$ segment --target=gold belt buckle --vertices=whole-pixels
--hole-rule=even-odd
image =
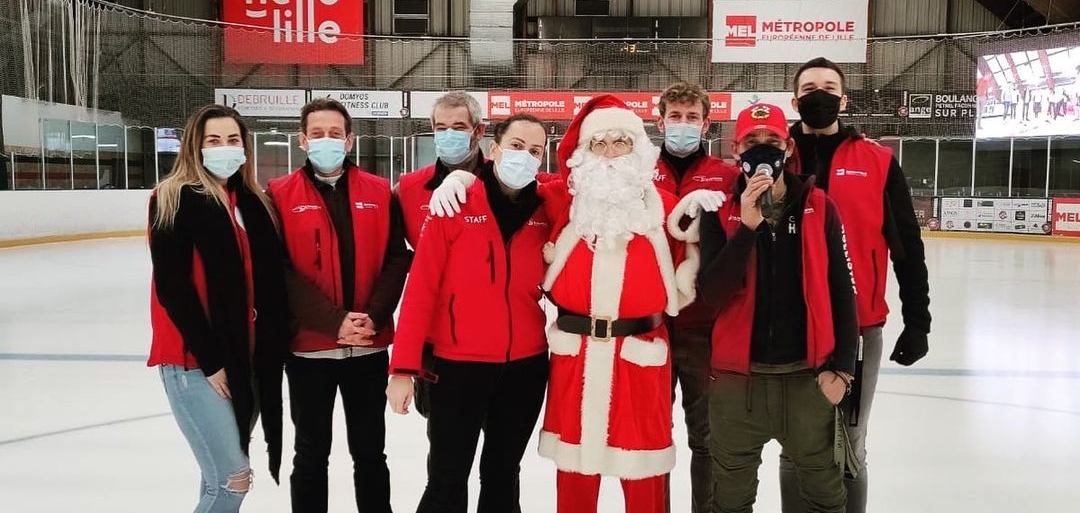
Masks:
[[[613,318],[609,316],[590,316],[590,337],[599,341],[607,342],[612,338]],[[597,335],[597,321],[602,321],[606,323],[605,332],[605,336],[602,337]]]

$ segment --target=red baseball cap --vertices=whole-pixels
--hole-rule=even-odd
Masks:
[[[776,105],[764,103],[759,103],[750,106],[740,112],[735,125],[735,142],[737,143],[754,131],[763,129],[772,132],[785,140],[789,138],[788,126],[784,111]]]

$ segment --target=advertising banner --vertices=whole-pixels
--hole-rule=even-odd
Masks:
[[[503,119],[516,114],[526,113],[531,114],[541,119],[558,120],[572,119],[577,103],[572,92],[560,91],[501,91],[489,93],[489,118],[494,119]],[[588,99],[586,98],[581,104],[587,103]]]
[[[406,108],[409,113],[403,117],[420,118],[426,119],[430,118],[436,100],[447,93],[447,91],[411,91],[407,96],[408,103]],[[482,112],[482,119],[489,119],[489,96],[488,92],[469,91],[468,94],[478,101]]]
[[[312,90],[311,99],[322,98],[330,98],[336,100],[345,106],[351,116],[356,119],[369,119],[402,118],[408,113],[404,109],[406,92],[400,91],[368,91],[346,90]]]
[[[326,64],[359,65],[364,63],[363,34],[363,0],[223,0],[222,21],[247,27],[229,26],[224,30],[224,61],[236,63],[299,64]]]
[[[902,115],[906,116],[907,110],[903,91],[898,90],[860,89],[846,89],[845,93],[848,97],[847,108],[839,114],[841,118],[856,118],[862,120],[869,118],[895,118]]]
[[[925,228],[933,230],[937,230],[939,226],[935,210],[935,198],[927,196],[912,196],[912,202],[916,218],[921,228]]]
[[[741,62],[802,63],[821,55],[837,62],[866,62],[866,46],[869,21],[867,0],[780,0],[764,2],[757,0],[714,0],[712,23],[712,62]]]
[[[532,114],[543,120],[572,120],[584,105],[594,97],[609,94],[621,99],[638,116],[647,121],[656,120],[659,116],[658,104],[660,97],[659,92],[591,92],[549,91],[503,91],[489,93],[489,110],[491,119],[502,119],[520,113]]]
[[[1055,198],[1053,201],[1053,234],[1063,236],[1080,237],[1080,198]]]
[[[596,96],[600,96],[606,94],[610,94],[620,99],[643,120],[654,120],[660,117],[658,108],[660,97],[660,93],[642,92],[614,92],[610,93],[600,92],[578,92],[573,94],[574,104],[572,115],[577,115],[583,105]]]
[[[1049,234],[1051,229],[1048,217],[1049,199],[999,198],[941,198],[941,229],[948,231],[966,231],[1004,233]]]
[[[732,93],[710,93],[709,97],[711,105],[710,112],[710,119],[713,121],[723,121],[730,120],[738,111],[733,112],[732,103]]]
[[[916,92],[904,91],[902,95],[902,106],[899,114],[913,120],[934,120],[975,119],[977,110],[976,95],[968,93],[948,92]]]
[[[241,116],[250,117],[279,117],[298,118],[301,110],[307,100],[307,90],[280,89],[215,89],[214,102],[236,109]]]

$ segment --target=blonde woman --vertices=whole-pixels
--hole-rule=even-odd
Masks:
[[[188,121],[181,142],[181,153],[170,175],[156,187],[149,206],[149,243],[153,266],[151,297],[152,344],[147,365],[158,366],[172,412],[200,467],[202,480],[196,513],[237,512],[251,484],[248,447],[255,420],[261,410],[272,475],[276,481],[281,457],[281,388],[284,357],[292,334],[284,279],[285,254],[269,201],[257,185],[248,156],[250,152],[247,129],[235,109],[210,104],[198,110]]]

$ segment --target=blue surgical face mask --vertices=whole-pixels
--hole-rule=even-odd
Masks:
[[[326,137],[315,139],[308,139],[308,158],[316,172],[325,175],[331,174],[341,169],[346,153],[345,146],[346,140]]]
[[[496,163],[495,170],[499,181],[511,189],[518,190],[523,188],[535,180],[541,161],[525,150],[507,149],[502,147],[500,160]]]
[[[461,131],[450,129],[437,131],[434,138],[436,154],[438,158],[442,160],[444,164],[453,165],[461,163],[470,155],[472,147],[472,132]]]
[[[243,147],[239,146],[216,146],[218,147],[201,148],[203,166],[215,176],[220,179],[227,179],[233,175],[246,161],[246,155]]]
[[[665,126],[665,145],[669,152],[677,156],[685,156],[698,150],[701,144],[701,132],[702,126],[685,123],[667,123]]]

